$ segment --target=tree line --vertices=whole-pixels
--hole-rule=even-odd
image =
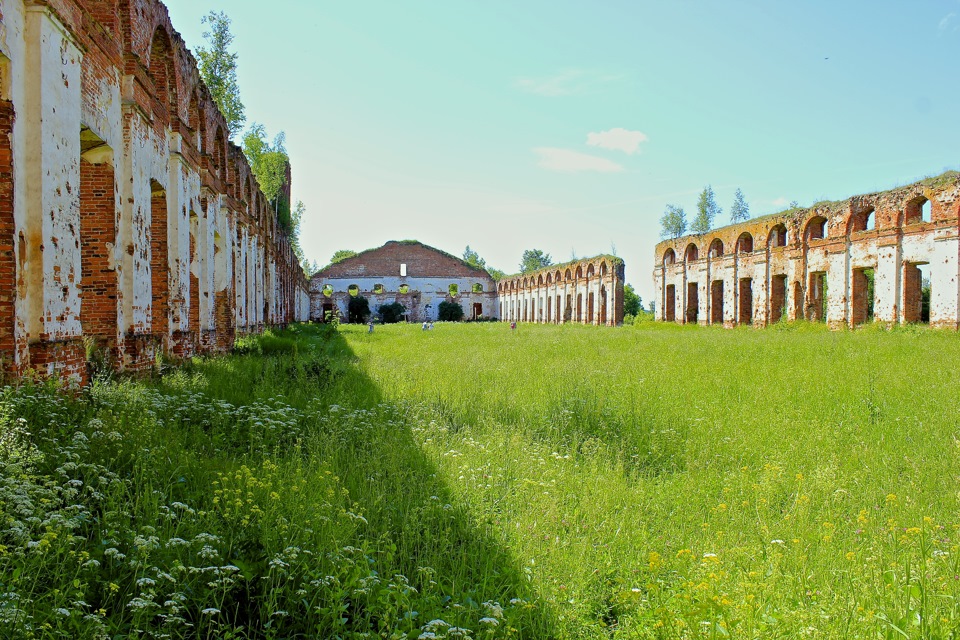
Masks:
[[[714,228],[714,223],[722,213],[722,209],[717,202],[712,186],[708,184],[699,195],[696,207],[696,215],[692,222],[688,225],[686,214],[682,206],[668,204],[660,220],[661,224],[661,237],[665,239],[673,239],[683,236],[688,232],[699,235],[706,233]],[[740,188],[737,188],[730,210],[729,222],[732,224],[745,221],[750,218],[749,206]]]
[[[260,187],[277,217],[278,225],[288,236],[293,250],[305,271],[310,268],[300,243],[300,227],[305,211],[304,202],[298,201],[293,207],[285,195],[286,168],[290,161],[285,145],[285,134],[281,130],[270,143],[265,125],[254,122],[242,137],[241,146]],[[207,45],[197,50],[198,65],[201,76],[226,121],[230,138],[235,139],[242,131],[247,119],[237,78],[238,53],[231,50],[234,38],[230,28],[231,20],[225,12],[210,11],[201,21],[210,28],[202,34]]]

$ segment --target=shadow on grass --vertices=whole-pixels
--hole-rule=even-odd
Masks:
[[[396,623],[402,630],[422,628],[430,620],[438,618],[457,626],[492,633],[488,637],[552,638],[558,635],[557,619],[547,606],[537,601],[536,593],[515,559],[487,532],[481,529],[440,478],[441,474],[416,441],[417,418],[410,410],[386,403],[379,389],[361,370],[358,359],[343,337],[328,327],[304,325],[257,340],[245,341],[246,354],[200,361],[170,376],[158,384],[170,393],[191,390],[238,405],[280,401],[303,411],[308,420],[298,444],[309,464],[322,463],[331,469],[366,523],[359,524],[353,546],[364,547],[373,579],[384,581],[403,575],[419,594],[410,596],[408,608],[413,619]],[[376,617],[375,603],[354,601],[343,612],[345,619]],[[314,633],[334,633],[334,629],[310,629]],[[262,345],[269,345],[269,352],[261,352]],[[488,621],[502,615],[497,624]]]

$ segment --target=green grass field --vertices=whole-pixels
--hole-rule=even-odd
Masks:
[[[237,356],[204,360],[147,381],[105,381],[72,399],[45,385],[4,390],[0,408],[0,637],[49,638],[600,638],[954,638],[960,625],[960,426],[957,334],[917,329],[829,332],[816,325],[789,325],[761,331],[690,328],[645,323],[625,328],[437,324],[433,332],[410,326],[328,328],[305,326],[240,342]]]

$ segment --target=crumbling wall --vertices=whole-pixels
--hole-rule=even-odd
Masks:
[[[182,357],[229,348],[236,334],[306,318],[307,282],[240,149],[229,141],[225,122],[200,79],[196,62],[171,24],[165,6],[157,0],[51,0],[47,2],[0,0],[0,359],[6,372],[20,373],[29,368],[83,378],[91,348],[124,369],[148,368],[159,351]]]
[[[720,228],[707,234],[686,236],[657,244],[654,276],[657,298],[656,319],[684,323],[764,326],[782,320],[804,319],[827,322],[831,327],[855,326],[872,319],[891,325],[924,321],[935,327],[960,328],[960,173],[950,172],[900,188],[815,205]],[[723,295],[710,295],[719,281]],[[929,305],[925,299],[924,288],[929,286]]]
[[[604,255],[553,266],[532,273],[510,276],[499,281],[497,289],[499,298],[500,318],[512,322],[530,322],[552,324],[574,323],[615,326],[622,324],[624,316],[624,262],[615,256]]]

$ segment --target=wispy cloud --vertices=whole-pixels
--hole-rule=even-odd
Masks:
[[[786,198],[782,196],[772,201],[771,200],[771,204],[776,207],[781,207],[786,206],[789,202]]]
[[[638,131],[633,131],[622,128],[615,128],[597,133],[590,132],[587,137],[587,145],[612,150],[618,150],[631,155],[639,152],[640,144],[648,140],[648,136],[642,132]]]
[[[568,173],[581,172],[619,173],[624,171],[624,167],[617,163],[604,158],[574,151],[567,149],[548,147],[538,147],[533,150],[539,157],[539,166],[552,171]]]
[[[614,82],[622,79],[624,75],[593,70],[577,68],[570,68],[549,76],[541,77],[520,77],[515,80],[515,86],[524,91],[547,97],[558,97],[582,94],[597,86]]]
[[[939,21],[938,28],[938,33],[941,35],[950,32],[957,32],[960,28],[960,21],[957,20],[957,12],[950,12]]]

